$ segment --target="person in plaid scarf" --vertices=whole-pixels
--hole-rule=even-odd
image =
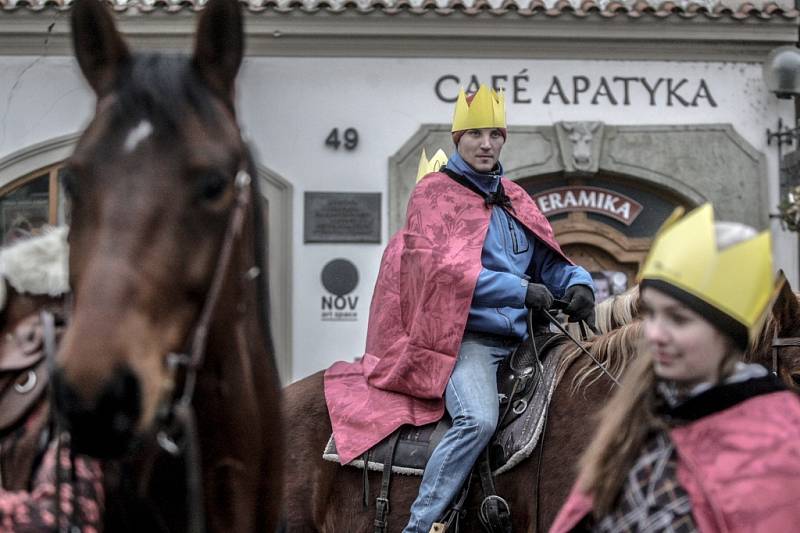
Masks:
[[[773,280],[770,233],[756,235],[753,229],[736,223],[714,223],[712,207],[708,204],[681,218],[673,215],[659,233],[639,276],[644,346],[624,376],[622,385],[605,409],[597,433],[582,460],[579,476],[550,533],[600,532],[735,533],[795,531],[800,523],[800,399],[762,366],[740,362],[755,332],[759,330],[778,290]]]
[[[32,482],[31,490],[0,490],[0,533],[46,533],[56,531],[80,531],[84,533],[99,533],[103,532],[104,492],[101,467],[97,461],[81,456],[73,457],[68,446],[52,441]]]

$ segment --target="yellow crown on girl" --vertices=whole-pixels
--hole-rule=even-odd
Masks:
[[[683,216],[683,208],[677,209],[662,226],[655,238],[648,256],[638,276],[642,284],[646,285],[650,281],[669,285],[706,303],[745,328],[750,336],[760,327],[768,309],[768,305],[773,302],[779,288],[774,276],[771,248],[771,236],[767,230],[754,237],[734,244],[720,251],[717,244],[712,205],[708,203]]]

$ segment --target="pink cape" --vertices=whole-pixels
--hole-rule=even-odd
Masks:
[[[481,267],[481,254],[492,210],[484,205],[484,199],[442,173],[432,173],[421,180],[412,193],[407,210],[406,224],[390,240],[384,253],[371,304],[365,353],[358,362],[336,362],[325,373],[324,390],[340,461],[345,464],[362,454],[404,424],[423,425],[438,420],[444,413],[443,395],[459,350],[474,290]],[[515,218],[543,242],[567,260],[554,238],[551,226],[524,189],[503,177],[503,186],[513,205]]]
[[[690,496],[693,516],[699,531],[706,533],[766,533],[796,531],[800,522],[800,401],[794,393],[784,391],[754,397],[733,407],[672,430],[670,434],[678,454],[678,480]],[[592,510],[592,498],[573,487],[571,494],[559,513],[549,533],[568,533]]]

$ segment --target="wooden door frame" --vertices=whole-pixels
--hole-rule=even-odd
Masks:
[[[557,242],[564,248],[576,245],[598,248],[610,256],[621,265],[619,270],[627,275],[629,286],[635,283],[634,279],[646,256],[652,242],[652,238],[630,238],[601,221],[589,219],[584,212],[572,212],[565,218],[551,222]]]

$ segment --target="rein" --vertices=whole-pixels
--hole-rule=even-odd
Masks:
[[[542,310],[543,313],[554,326],[571,341],[575,344],[582,353],[591,359],[594,364],[617,386],[620,386],[620,382],[606,369],[604,364],[599,361],[574,338],[560,323],[548,310]]]

